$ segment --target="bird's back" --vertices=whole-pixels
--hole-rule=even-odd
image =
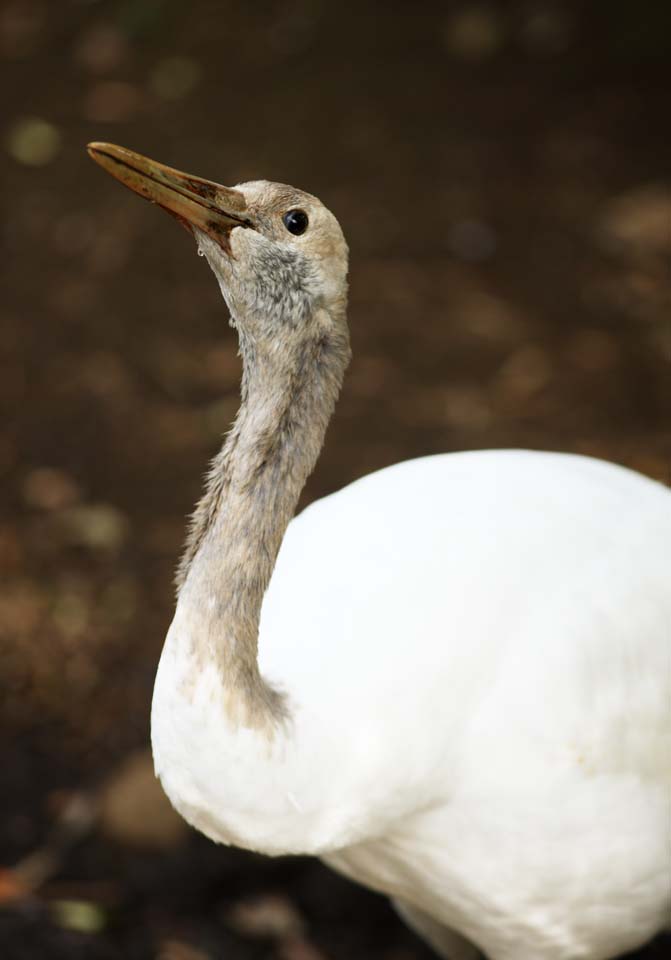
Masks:
[[[367,477],[310,507],[290,525],[263,608],[259,660],[265,676],[292,692],[297,710],[316,731],[314,776],[327,778],[330,802],[340,813],[343,850],[330,855],[331,863],[365,883],[416,904],[472,938],[497,958],[524,957],[610,957],[653,934],[669,907],[669,792],[671,781],[671,494],[666,488],[625,469],[584,457],[516,451],[451,454],[407,462]],[[328,760],[328,770],[320,768],[318,749]]]
[[[586,710],[615,711],[641,693],[640,714],[660,715],[663,682],[668,681],[671,640],[671,491],[624,468],[585,457],[522,451],[487,451],[422,458],[379,471],[312,505],[291,523],[263,607],[260,637],[261,671],[308,702],[363,720],[361,734],[389,742],[391,730],[414,739],[422,717],[448,731],[447,754],[453,749],[454,730],[473,718],[473,707],[505,679],[534,716],[534,724],[563,730],[583,724]],[[656,746],[631,745],[638,763],[657,764]],[[625,753],[632,735],[619,729],[612,734]]]

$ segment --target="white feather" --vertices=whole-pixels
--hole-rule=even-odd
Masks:
[[[314,852],[349,875],[453,926],[496,960],[601,959],[632,949],[668,923],[671,900],[671,492],[624,468],[577,456],[519,451],[486,451],[438,456],[403,463],[366,477],[307,509],[289,525],[263,606],[258,659],[264,679],[288,693],[293,715],[289,726],[270,739],[261,731],[231,726],[218,696],[220,680],[211,664],[194,673],[192,648],[198,613],[180,600],[160,664],[153,705],[152,736],[158,774],[174,804],[195,826],[217,840],[271,853]]]

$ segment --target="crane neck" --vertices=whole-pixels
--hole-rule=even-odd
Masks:
[[[296,343],[289,351],[265,351],[247,338],[238,323],[243,367],[240,408],[235,423],[211,466],[203,495],[195,511],[177,577],[178,607],[187,607],[192,636],[190,640],[199,660],[215,660],[225,690],[226,701],[239,724],[253,726],[280,721],[288,709],[281,696],[267,685],[261,676],[257,665],[258,633],[262,603],[286,529],[294,513],[300,493],[317,460],[350,356],[348,331],[344,316],[314,325],[315,335]]]

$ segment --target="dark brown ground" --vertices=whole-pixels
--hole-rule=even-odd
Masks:
[[[149,787],[133,791],[113,776],[129,751],[146,745],[153,674],[173,605],[171,579],[186,516],[198,493],[201,473],[236,409],[238,367],[235,344],[215,282],[183,232],[95,169],[82,148],[91,138],[115,141],[226,184],[260,176],[294,183],[320,195],[339,216],[351,244],[351,322],[355,357],[322,459],[305,493],[305,502],[398,459],[451,449],[508,445],[580,451],[613,459],[669,481],[670,341],[668,270],[670,242],[669,4],[516,2],[493,4],[271,2],[46,2],[11,0],[0,7],[4,291],[2,299],[0,590],[1,862],[8,867],[42,845],[77,790],[113,778],[107,793],[130,808],[115,828],[98,829],[58,860],[44,885],[21,897],[16,874],[0,875],[0,956],[6,959],[99,958],[346,960],[420,960],[428,955],[381,901],[309,861],[271,861],[214,847],[203,839],[157,828],[153,853],[128,847],[130,833],[151,840],[155,803]],[[275,938],[262,936],[263,915],[273,907]],[[664,956],[662,944],[640,957]]]

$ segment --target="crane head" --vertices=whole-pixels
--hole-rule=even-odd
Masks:
[[[280,328],[284,339],[301,338],[320,319],[343,318],[346,298],[348,249],[337,219],[316,197],[292,187],[267,181],[253,181],[231,188],[178,171],[119,146],[103,143],[88,144],[89,155],[103,168],[130,189],[171,213],[195,236],[200,252],[205,256],[216,275],[236,326],[255,341],[274,343]]]

